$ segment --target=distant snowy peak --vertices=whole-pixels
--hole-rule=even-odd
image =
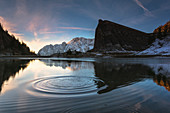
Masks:
[[[75,51],[86,52],[89,50],[93,49],[94,45],[94,39],[89,39],[81,37],[79,38],[75,38],[68,42],[67,44],[68,44],[66,48],[66,52],[67,51],[70,49],[72,51],[77,50]]]
[[[72,40],[67,43],[68,44],[79,43],[83,42],[86,43],[90,43],[94,41],[94,39],[89,39],[82,37],[75,37],[77,38],[73,38]]]
[[[89,50],[93,49],[94,45],[94,39],[89,39],[81,37],[76,37],[78,38],[75,38],[68,42],[69,43],[63,42],[62,44],[48,45],[44,46],[43,48],[39,50],[38,55],[43,56],[49,56],[56,53],[63,53],[69,51],[67,50],[76,51],[74,50],[81,52],[87,52]]]

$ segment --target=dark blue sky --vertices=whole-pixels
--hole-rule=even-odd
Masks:
[[[42,47],[47,44],[51,44],[60,43],[64,41],[68,42],[70,40],[75,37],[79,37],[94,38],[95,33],[95,29],[98,23],[98,19],[108,20],[122,24],[148,33],[153,31],[157,27],[162,24],[165,24],[170,18],[170,0],[0,0],[0,21],[3,25],[9,32],[13,34],[21,40],[25,41],[31,49],[37,52]]]

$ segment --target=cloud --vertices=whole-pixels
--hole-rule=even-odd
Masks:
[[[6,30],[8,30],[8,32],[13,32],[17,30],[14,29],[15,25],[7,21],[1,16],[0,17],[0,23],[4,26],[2,27]]]
[[[94,31],[94,29],[87,28],[77,27],[56,27],[60,29],[64,29],[77,30],[83,30],[90,31]]]
[[[50,28],[46,27],[44,28],[39,30],[39,34],[53,34],[64,33],[64,31],[50,31]]]
[[[138,0],[134,0],[135,3],[144,10],[146,16],[155,16],[146,8],[145,8],[143,4]]]
[[[34,37],[37,37],[38,36],[37,32],[32,33],[34,34]]]
[[[38,32],[38,27],[39,25],[38,24],[40,20],[41,19],[37,16],[33,17],[31,21],[30,21],[28,25],[27,30],[33,33],[34,37],[37,37],[38,35],[37,30]]]
[[[64,31],[47,31],[45,32],[38,32],[41,34],[53,34],[60,33],[64,33]]]
[[[0,22],[2,25],[5,31],[6,29],[11,36],[12,34],[18,38],[21,39],[24,37],[21,37],[25,34],[17,33],[15,32],[17,31],[15,27],[16,27],[16,25],[6,20],[4,17],[0,16]]]
[[[24,0],[17,0],[16,3],[16,16],[22,17],[20,16],[26,16],[27,14],[26,1]]]

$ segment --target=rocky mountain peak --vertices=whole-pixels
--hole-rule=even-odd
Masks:
[[[58,53],[64,53],[68,51],[68,50],[82,52],[87,52],[89,50],[93,49],[94,43],[94,39],[89,39],[82,37],[77,37],[75,38],[68,42],[69,43],[64,42],[61,44],[50,45],[45,46],[41,49],[39,50],[38,55],[43,56],[48,56]]]
[[[154,39],[151,35],[140,31],[132,28],[127,27],[123,25],[118,24],[107,20],[101,20],[100,18],[98,25],[96,29],[95,36],[94,52],[95,51],[99,51],[103,52],[110,51],[140,51],[144,50],[149,47],[149,46],[154,40]]]

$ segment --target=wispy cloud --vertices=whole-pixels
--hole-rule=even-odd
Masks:
[[[94,29],[87,28],[77,27],[56,27],[60,29],[64,29],[77,30],[83,30],[90,31],[94,31]]]
[[[41,34],[53,34],[64,33],[64,31],[46,31],[42,32],[38,32]]]
[[[14,29],[15,25],[7,21],[1,16],[0,17],[0,22],[3,26],[5,30],[7,30],[12,33],[13,32],[16,30]]]
[[[38,30],[37,31],[39,24],[40,19],[41,20],[39,16],[34,16],[31,21],[30,21],[28,25],[27,30],[33,33],[34,37],[37,38],[38,34],[37,32]]]
[[[27,14],[26,1],[24,0],[16,0],[16,14],[15,12],[16,16],[21,16],[19,17],[23,16],[26,16]]]
[[[145,7],[144,6],[139,0],[135,0],[133,1],[137,3],[136,4],[144,10],[146,16],[155,16]]]
[[[38,36],[38,33],[36,32],[33,33],[35,38],[36,37]]]
[[[16,25],[6,20],[4,17],[0,16],[0,22],[2,25],[4,29],[8,31],[8,33],[12,35],[12,34],[18,38],[22,39],[24,37],[21,37],[25,34],[17,33],[16,32],[15,25],[16,27]]]

